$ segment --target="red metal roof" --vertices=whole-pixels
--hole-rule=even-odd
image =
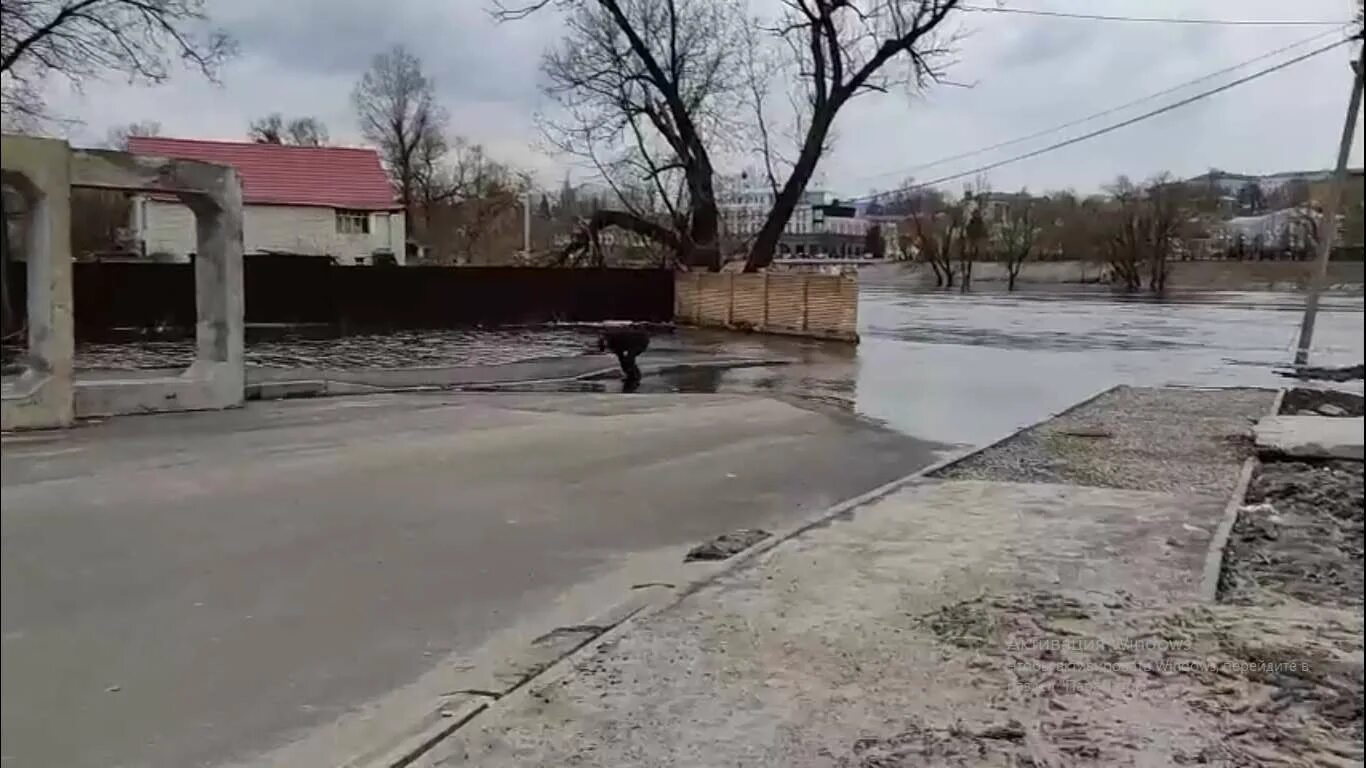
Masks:
[[[241,179],[244,203],[327,207],[363,210],[397,210],[401,208],[375,150],[366,148],[316,147],[152,137],[128,137],[129,151],[140,154],[201,161],[232,166]]]

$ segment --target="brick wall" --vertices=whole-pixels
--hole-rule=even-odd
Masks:
[[[857,341],[857,281],[853,277],[791,273],[771,273],[749,274],[691,272],[678,274],[675,279],[675,322],[705,327],[721,327],[762,332]]]

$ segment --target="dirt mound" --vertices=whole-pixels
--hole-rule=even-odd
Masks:
[[[1223,601],[1247,604],[1273,601],[1286,597],[1318,605],[1361,607],[1363,602],[1363,464],[1357,461],[1308,462],[1269,462],[1259,467],[1231,536],[1221,577]]]

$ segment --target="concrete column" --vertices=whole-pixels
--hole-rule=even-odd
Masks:
[[[224,363],[239,370],[242,366],[244,341],[243,246],[240,185],[234,171],[225,168],[207,194],[186,196],[186,201],[196,215],[196,243],[195,276],[197,311],[197,362],[217,364]]]
[[[4,430],[64,426],[73,422],[73,353],[72,274],[70,244],[70,148],[64,141],[7,135],[0,139],[0,159],[4,179],[24,195],[29,212],[23,249],[27,262],[28,367],[15,384],[5,388],[0,418]]]

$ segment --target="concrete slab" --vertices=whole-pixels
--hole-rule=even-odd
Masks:
[[[3,753],[17,765],[175,766],[272,761],[265,751],[306,741],[318,749],[276,765],[338,765],[393,741],[416,722],[394,712],[440,717],[452,674],[591,617],[650,582],[687,583],[683,554],[696,542],[742,526],[775,529],[930,463],[940,449],[835,414],[810,412],[773,400],[732,396],[432,394],[274,401],[237,410],[123,418],[62,432],[6,435],[3,454]],[[541,643],[547,648],[583,639],[562,633]],[[494,683],[514,678],[494,667]]]
[[[1321,416],[1270,416],[1257,423],[1254,430],[1257,448],[1262,452],[1298,458],[1363,460],[1366,456],[1366,420],[1360,417],[1348,418]]]
[[[1199,600],[1203,556],[1225,505],[1223,497],[1055,485],[927,480],[857,510],[848,518],[808,532],[599,645],[562,677],[534,681],[440,744],[418,765],[557,766],[583,761],[599,765],[856,765],[867,737],[905,732],[908,723],[967,731],[990,728],[1009,714],[1004,688],[972,663],[972,655],[947,653],[942,619],[962,615],[962,633],[949,641],[989,652],[1006,640],[992,624],[973,621],[972,602],[987,593],[1029,602],[1037,616],[1103,613],[1116,603],[1165,605]],[[1012,763],[980,760],[960,764],[1006,765]]]

